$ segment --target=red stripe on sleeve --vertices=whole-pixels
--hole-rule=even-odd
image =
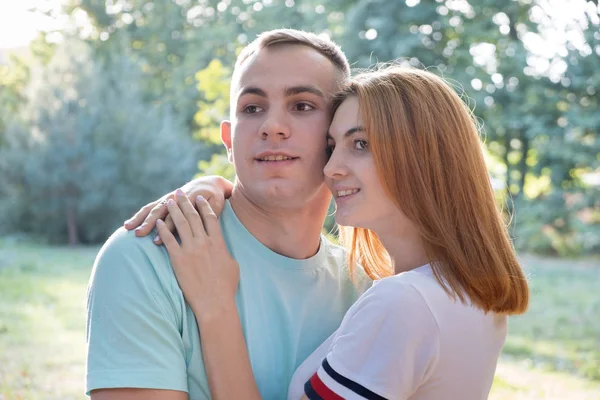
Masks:
[[[338,395],[326,386],[319,377],[316,372],[310,379],[310,383],[312,387],[319,396],[324,400],[345,400],[340,396]]]

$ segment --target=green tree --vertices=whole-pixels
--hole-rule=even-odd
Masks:
[[[549,15],[535,2],[520,0],[501,3],[490,0],[471,1],[411,0],[404,2],[391,2],[380,0],[360,0],[348,10],[346,26],[341,35],[343,46],[350,58],[358,61],[358,66],[367,66],[376,61],[385,61],[402,58],[414,66],[423,66],[463,84],[456,89],[477,105],[475,112],[482,122],[487,148],[492,158],[503,165],[508,209],[516,212],[514,231],[517,246],[525,249],[566,253],[597,246],[598,240],[588,239],[598,232],[598,188],[586,186],[580,177],[584,171],[598,170],[598,127],[595,112],[598,103],[593,97],[598,80],[598,7],[588,6],[587,25],[584,29],[586,44],[582,50],[569,44],[569,55],[543,59],[528,49],[525,41],[527,37],[543,35],[544,24],[553,24]],[[586,243],[597,243],[582,245],[576,227],[582,227],[582,211],[595,216],[587,218],[585,231]],[[568,66],[563,74],[552,73],[551,67],[567,62]],[[547,69],[536,68],[536,64],[547,64]]]
[[[21,59],[16,57],[12,57],[8,65],[0,65],[0,148],[5,143],[4,135],[8,125],[23,104],[25,100],[23,93],[29,78],[29,69],[25,62]]]
[[[411,65],[425,67],[455,82],[456,88],[473,107],[483,127],[488,154],[505,184],[504,198],[509,212],[515,212],[513,231],[516,244],[523,249],[550,252],[598,252],[598,222],[599,218],[598,187],[585,182],[586,174],[598,173],[598,149],[597,90],[599,79],[599,28],[598,2],[588,2],[585,21],[571,21],[569,29],[582,32],[585,44],[567,43],[567,51],[544,57],[531,44],[531,37],[543,37],[546,29],[555,23],[541,2],[527,0],[512,0],[500,3],[490,0],[328,0],[281,0],[175,1],[127,0],[116,2],[100,0],[70,0],[65,11],[73,17],[85,14],[92,24],[92,31],[81,30],[100,64],[112,65],[125,57],[138,67],[139,100],[172,114],[189,136],[204,142],[218,143],[219,121],[228,115],[227,84],[237,52],[260,31],[282,27],[298,28],[328,34],[341,44],[355,67],[366,67],[375,62],[401,58]],[[232,170],[221,152],[209,161],[200,162],[199,170],[209,172],[226,172]],[[42,46],[38,52],[41,59],[47,59],[54,49]],[[211,153],[222,147],[211,144],[205,148]]]
[[[26,92],[28,101],[20,116],[7,131],[7,146],[0,152],[0,174],[6,180],[2,186],[5,193],[0,202],[4,224],[16,230],[42,236],[53,242],[99,242],[120,225],[121,221],[146,201],[182,184],[193,176],[197,159],[208,156],[198,144],[194,145],[184,126],[167,106],[145,104],[139,87],[140,79],[139,67],[126,57],[113,57],[110,63],[101,63],[95,60],[89,46],[77,39],[68,39],[59,47],[47,66],[33,69],[32,80]]]

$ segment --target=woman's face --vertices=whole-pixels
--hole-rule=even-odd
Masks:
[[[337,224],[370,229],[376,232],[382,230],[389,230],[392,224],[399,228],[398,223],[406,226],[407,220],[386,192],[378,175],[373,157],[369,147],[369,141],[360,113],[358,98],[353,96],[345,100],[336,111],[329,130],[328,141],[328,147],[331,154],[330,158],[324,169],[326,183],[333,194],[337,207],[335,217]]]

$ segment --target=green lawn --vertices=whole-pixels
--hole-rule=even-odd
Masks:
[[[15,244],[0,240],[0,400],[25,399],[85,399],[83,392],[85,350],[85,298],[87,281],[97,248],[79,248],[75,249]],[[522,257],[531,281],[532,297],[530,310],[526,315],[510,319],[510,332],[498,370],[490,399],[600,400],[600,260],[560,260]]]

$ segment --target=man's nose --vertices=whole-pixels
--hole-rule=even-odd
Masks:
[[[267,139],[288,139],[291,135],[291,131],[289,122],[284,112],[282,111],[271,111],[264,122],[260,129],[259,133],[262,139],[266,140]]]

